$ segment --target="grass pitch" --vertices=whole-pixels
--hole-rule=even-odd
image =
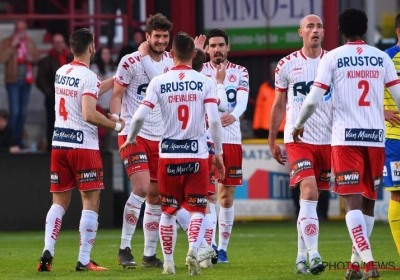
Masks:
[[[320,222],[319,248],[323,261],[328,263],[327,270],[322,274],[317,276],[309,275],[294,275],[294,266],[297,250],[297,235],[295,222],[271,222],[235,223],[228,251],[229,264],[218,264],[210,269],[202,269],[202,276],[191,276],[206,279],[306,279],[343,279],[345,262],[349,261],[351,250],[350,238],[344,221]],[[109,272],[75,272],[75,267],[78,255],[79,236],[78,231],[61,231],[56,247],[55,257],[52,272],[37,272],[36,268],[43,246],[44,232],[0,232],[0,279],[186,279],[190,277],[184,264],[187,251],[187,239],[182,230],[178,230],[178,240],[175,253],[176,275],[161,275],[162,269],[140,269],[143,250],[143,231],[138,229],[134,237],[132,251],[140,268],[133,270],[124,269],[116,263],[120,237],[120,230],[104,230],[100,227],[91,257],[102,266],[109,268]],[[392,239],[388,224],[382,223],[376,223],[373,231],[371,240],[374,256],[381,267],[381,279],[400,279],[399,261],[395,245]],[[156,256],[163,257],[159,247]]]

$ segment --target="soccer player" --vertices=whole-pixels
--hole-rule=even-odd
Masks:
[[[131,252],[131,240],[136,228],[142,205],[146,199],[146,204],[143,222],[143,227],[145,242],[142,268],[155,267],[162,268],[162,263],[156,256],[156,247],[158,239],[158,228],[161,215],[161,210],[157,179],[157,173],[159,152],[158,147],[164,126],[164,122],[161,115],[160,107],[156,106],[150,113],[137,137],[138,145],[132,145],[120,152],[128,176],[132,185],[132,191],[125,205],[123,217],[123,223],[120,247],[117,261],[124,267],[135,268],[137,265]],[[146,20],[146,40],[149,46],[149,55],[141,57],[138,51],[123,57],[119,64],[115,78],[114,89],[110,104],[110,110],[116,119],[121,116],[126,122],[126,127],[118,136],[119,147],[125,142],[129,131],[129,126],[133,115],[145,97],[146,89],[152,77],[168,72],[173,65],[173,61],[170,55],[165,50],[169,42],[172,24],[163,14],[155,14]],[[150,61],[155,66],[156,72],[144,67],[144,60]]]
[[[386,123],[386,136],[385,147],[386,157],[384,171],[384,182],[386,187],[386,190],[391,191],[391,198],[389,202],[388,213],[388,219],[394,241],[396,245],[399,256],[400,256],[400,178],[399,174],[400,168],[400,120],[399,111],[395,101],[388,90],[385,88],[383,104],[384,102],[384,111]],[[393,62],[397,71],[397,74],[400,75],[400,12],[395,19],[395,26],[398,39],[398,43],[385,51],[389,55]]]
[[[164,269],[163,274],[175,274],[173,255],[176,239],[176,224],[175,213],[181,206],[191,213],[191,217],[188,232],[189,249],[186,259],[190,275],[196,275],[201,273],[197,258],[197,254],[204,232],[202,225],[207,201],[208,175],[208,150],[206,142],[205,125],[205,113],[207,113],[211,136],[215,145],[215,156],[214,161],[222,179],[224,175],[224,170],[222,154],[221,125],[218,114],[216,88],[215,83],[207,77],[195,71],[191,67],[194,50],[194,41],[189,35],[180,31],[173,40],[171,53],[174,60],[174,67],[167,73],[154,78],[148,86],[146,97],[133,117],[127,141],[119,148],[124,149],[132,143],[137,144],[136,138],[149,112],[158,104],[165,122],[165,127],[160,144],[160,155],[158,175],[163,214],[161,218],[159,231],[164,258]]]
[[[72,62],[63,66],[57,71],[55,80],[56,118],[52,144],[50,190],[53,194],[53,203],[46,217],[45,236],[45,246],[37,268],[38,271],[51,271],[51,267],[55,249],[54,249],[61,227],[63,216],[68,208],[71,197],[71,191],[77,184],[81,193],[83,209],[79,227],[80,235],[80,248],[76,271],[103,271],[108,269],[100,266],[90,259],[90,254],[98,229],[98,213],[100,201],[100,190],[104,188],[102,162],[99,150],[99,144],[97,126],[115,130],[119,133],[124,127],[125,123],[121,120],[116,122],[108,119],[96,110],[97,99],[100,92],[101,83],[98,77],[88,67],[95,53],[94,34],[87,29],[83,28],[76,31],[72,34],[69,41],[74,58]],[[101,93],[105,92],[110,88],[104,88]]]
[[[210,56],[210,61],[203,66],[202,73],[214,79],[214,74],[216,66],[221,64],[226,67],[226,77],[224,82],[228,103],[228,108],[224,113],[220,113],[220,118],[223,128],[222,138],[223,144],[225,168],[227,172],[225,178],[220,180],[218,187],[218,197],[220,201],[220,210],[218,220],[219,229],[218,252],[218,263],[228,263],[227,249],[231,234],[234,220],[234,204],[233,206],[235,186],[242,186],[242,156],[241,135],[239,118],[245,111],[247,106],[249,89],[249,74],[245,67],[231,63],[227,59],[228,54],[230,47],[227,34],[224,30],[218,29],[213,29],[208,32],[207,37],[208,46],[206,47],[207,51]],[[210,207],[211,213],[215,213],[215,206],[210,196]]]
[[[334,87],[333,98],[332,159],[332,165],[335,176],[334,192],[340,195],[344,201],[346,214],[345,218],[348,230],[353,244],[365,265],[366,271],[362,279],[379,279],[380,273],[375,265],[369,238],[373,225],[370,221],[374,214],[374,207],[378,189],[381,184],[385,154],[384,147],[385,128],[384,124],[383,101],[384,84],[388,88],[397,104],[400,105],[400,81],[390,57],[386,53],[366,44],[361,38],[366,34],[368,20],[364,11],[351,8],[341,13],[339,17],[339,31],[344,37],[346,44],[327,53],[320,61],[317,74],[311,91],[304,102],[295,125],[293,136],[295,142],[301,143],[301,138],[304,134],[304,125],[308,118],[313,114],[330,84]],[[357,279],[360,275],[359,263],[352,263],[345,275],[346,279]]]
[[[269,140],[269,144],[272,155],[281,165],[285,164],[286,159],[282,154],[280,147],[276,143],[276,138],[285,113],[287,114],[284,132],[284,141],[290,164],[290,187],[300,187],[300,209],[297,222],[298,240],[298,251],[295,268],[295,274],[320,274],[324,269],[318,249],[319,223],[316,209],[320,190],[330,190],[331,150],[332,107],[331,93],[328,89],[325,93],[325,97],[320,100],[317,112],[307,124],[306,133],[303,140],[303,144],[294,143],[291,133],[303,102],[306,96],[310,91],[314,79],[317,73],[317,69],[320,59],[328,53],[320,47],[324,34],[323,24],[321,19],[316,15],[311,14],[304,17],[300,22],[299,34],[303,39],[303,47],[298,51],[294,52],[280,60],[275,70],[275,83],[276,97],[271,111]],[[307,252],[309,256],[310,262],[307,261]]]

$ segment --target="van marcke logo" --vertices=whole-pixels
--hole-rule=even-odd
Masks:
[[[170,164],[166,165],[166,171],[169,177],[170,176],[179,176],[187,174],[196,173],[198,173],[200,169],[200,162],[185,162],[187,163],[175,164]]]
[[[92,169],[90,170],[83,170],[77,171],[77,173],[76,177],[78,183],[90,182],[94,182],[98,180],[98,170],[96,169]]]
[[[336,183],[338,186],[347,185],[359,184],[360,180],[360,175],[358,171],[349,171],[345,172],[338,172],[335,179]]]

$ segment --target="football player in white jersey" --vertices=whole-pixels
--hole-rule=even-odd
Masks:
[[[52,145],[50,181],[51,185],[50,190],[53,194],[53,203],[47,214],[45,230],[45,246],[37,268],[38,271],[51,271],[55,244],[60,231],[63,217],[68,208],[71,197],[71,190],[77,185],[81,193],[83,209],[79,226],[80,236],[80,248],[76,271],[103,271],[108,269],[100,266],[90,259],[90,253],[93,246],[98,228],[98,213],[100,201],[100,190],[104,188],[102,162],[99,150],[99,144],[97,126],[120,132],[124,127],[124,123],[121,119],[116,122],[108,119],[96,110],[97,97],[111,88],[101,88],[101,83],[97,75],[92,72],[88,67],[95,53],[94,40],[94,34],[87,29],[83,28],[76,31],[72,34],[69,41],[74,58],[72,62],[63,66],[56,72],[55,87],[55,94],[57,111]]]
[[[305,133],[304,125],[314,112],[325,93],[329,85],[333,85],[333,108],[332,149],[332,165],[335,176],[335,182],[334,191],[342,197],[345,203],[346,223],[353,245],[359,255],[359,260],[352,260],[344,279],[380,279],[380,273],[375,265],[369,240],[374,222],[374,207],[378,189],[382,181],[385,152],[384,148],[385,128],[383,106],[384,85],[390,91],[398,107],[400,103],[400,83],[394,66],[388,54],[366,44],[362,39],[368,29],[368,19],[364,11],[351,8],[341,13],[339,17],[339,31],[344,37],[346,44],[331,51],[324,56],[319,63],[317,75],[310,93],[304,102],[297,119],[293,133],[294,142],[301,143],[301,138]],[[360,264],[361,259],[365,265],[365,274],[361,277]]]
[[[327,52],[320,47],[324,34],[323,23],[317,15],[306,15],[300,22],[299,34],[303,39],[303,48],[290,54],[279,61],[275,73],[275,83],[276,97],[271,111],[269,139],[269,144],[272,155],[280,164],[285,164],[286,159],[282,154],[280,147],[276,143],[276,139],[279,128],[286,112],[286,122],[284,132],[284,141],[290,164],[290,187],[300,187],[300,209],[297,222],[298,240],[298,252],[295,267],[295,274],[320,274],[324,269],[318,249],[319,222],[316,209],[320,190],[329,190],[331,169],[331,145],[332,109],[331,90],[326,91],[324,98],[321,98],[317,112],[307,124],[308,128],[301,145],[294,142],[291,133],[303,102],[310,90],[317,72],[317,68],[320,60]],[[310,261],[306,260],[308,252]]]
[[[206,50],[210,57],[210,62],[204,64],[202,73],[209,77],[215,79],[214,75],[216,66],[222,63],[226,68],[226,75],[224,83],[228,101],[228,108],[224,113],[220,113],[220,117],[223,128],[223,136],[224,161],[227,174],[223,180],[220,180],[218,187],[218,197],[220,201],[220,210],[218,220],[219,229],[218,248],[218,263],[228,263],[227,249],[231,234],[234,220],[234,204],[233,206],[235,186],[242,186],[242,156],[241,135],[239,118],[245,111],[247,107],[249,90],[249,74],[245,67],[231,63],[227,60],[227,56],[230,49],[227,33],[221,29],[211,29],[207,35],[207,43]],[[210,211],[215,214],[215,199],[210,195]]]
[[[194,54],[194,43],[192,38],[184,32],[180,32],[174,37],[171,53],[174,59],[174,67],[167,73],[154,78],[149,84],[145,99],[133,117],[127,141],[119,148],[123,150],[132,143],[138,144],[136,137],[144,123],[146,116],[156,105],[160,106],[165,122],[165,127],[160,144],[160,155],[158,175],[163,214],[160,223],[160,236],[164,259],[164,269],[163,274],[175,274],[175,268],[173,254],[176,241],[176,212],[182,207],[189,211],[191,216],[188,232],[189,249],[186,259],[190,275],[200,275],[200,269],[197,258],[197,253],[205,232],[202,226],[207,200],[208,178],[208,150],[206,142],[205,116],[207,112],[211,136],[215,145],[215,163],[222,179],[225,173],[222,155],[222,148],[221,125],[218,114],[216,87],[212,80],[190,68]]]
[[[123,223],[120,247],[118,257],[118,262],[125,267],[134,269],[137,265],[131,252],[131,240],[136,228],[142,205],[146,199],[146,204],[143,224],[145,243],[142,268],[157,267],[162,268],[162,263],[156,256],[156,247],[158,239],[158,228],[161,215],[161,210],[157,179],[158,159],[159,155],[158,146],[164,124],[159,105],[151,112],[145,122],[143,128],[137,138],[139,146],[132,145],[120,152],[127,174],[131,181],[132,191],[126,203],[123,216]],[[129,131],[129,126],[133,115],[145,97],[146,89],[152,77],[167,72],[173,65],[172,57],[165,50],[169,42],[172,24],[163,14],[157,14],[148,18],[146,22],[146,40],[149,46],[149,55],[141,57],[139,51],[125,56],[120,61],[115,78],[114,89],[110,104],[110,110],[115,118],[122,117],[126,122],[126,128],[118,135],[118,142],[119,146],[124,143]],[[153,69],[145,67],[145,60],[154,65]]]

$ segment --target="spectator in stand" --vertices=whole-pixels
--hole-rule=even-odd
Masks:
[[[128,54],[130,54],[138,50],[138,46],[139,47],[141,43],[145,41],[145,33],[140,29],[135,29],[132,34],[131,40],[129,41],[128,45],[125,46],[121,48],[118,59],[118,63],[121,61],[122,57],[123,57]]]
[[[59,34],[54,34],[52,37],[52,49],[48,53],[48,55],[41,60],[39,64],[36,82],[36,86],[40,89],[45,96],[45,103],[47,126],[46,130],[47,146],[47,151],[50,152],[52,147],[52,140],[54,128],[55,118],[55,94],[54,90],[55,76],[56,71],[62,66],[72,61],[73,57],[71,52],[67,47],[63,35]]]
[[[255,109],[254,113],[253,124],[254,133],[257,138],[268,138],[269,134],[271,109],[275,99],[275,70],[278,62],[271,62],[269,66],[269,78],[265,82],[260,85],[257,96]],[[284,128],[286,122],[284,118],[279,128],[277,138],[283,138],[283,134]]]
[[[0,154],[16,153],[20,152],[20,150],[18,146],[17,146],[13,143],[12,132],[11,128],[8,124],[8,113],[5,109],[0,109]]]
[[[31,86],[34,80],[33,73],[33,65],[39,61],[40,55],[33,40],[27,36],[27,27],[25,21],[16,21],[15,26],[14,33],[9,37],[2,40],[0,44],[0,63],[5,63],[5,83],[8,94],[10,118],[9,119],[13,134],[13,138],[16,144],[21,148],[23,148],[23,134],[29,101]]]

